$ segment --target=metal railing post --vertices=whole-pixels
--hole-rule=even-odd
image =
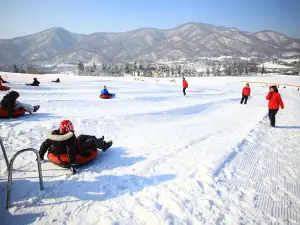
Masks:
[[[11,195],[12,177],[13,168],[13,164],[17,156],[24,152],[29,151],[31,151],[35,153],[37,157],[38,171],[39,174],[40,190],[42,190],[44,189],[43,182],[41,166],[41,163],[39,153],[38,151],[32,148],[27,148],[29,149],[25,149],[21,150],[14,154],[14,155],[10,161],[8,171],[8,175],[7,192],[7,199],[6,206],[7,210],[11,205],[10,203]]]
[[[0,144],[4,157],[7,167],[7,170],[9,170],[9,162],[7,156],[6,151],[3,144],[2,138],[0,136]]]

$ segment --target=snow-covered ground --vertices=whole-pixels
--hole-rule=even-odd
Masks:
[[[50,83],[59,75],[37,76],[41,83],[41,87],[27,87],[22,84],[30,81],[34,75],[10,74],[6,76],[12,82],[11,87],[21,93],[20,101],[42,105],[37,114],[16,119],[0,121],[0,135],[3,139],[9,158],[18,150],[30,147],[38,149],[50,130],[57,128],[62,119],[71,119],[75,126],[76,134],[92,134],[114,140],[114,146],[105,153],[100,153],[96,160],[80,169],[78,174],[71,176],[69,170],[58,167],[46,160],[42,165],[45,190],[39,191],[38,179],[35,158],[31,153],[21,155],[15,162],[12,195],[12,208],[5,210],[7,172],[2,153],[0,153],[0,212],[1,224],[159,224],[300,224],[300,219],[300,97],[300,92],[295,88],[280,89],[286,106],[285,110],[280,110],[277,116],[277,128],[270,128],[267,116],[267,102],[264,98],[269,89],[263,85],[252,85],[252,94],[247,105],[239,105],[243,84],[238,80],[280,82],[300,85],[300,77],[285,76],[255,77],[215,77],[187,78],[190,86],[187,97],[183,97],[180,80],[174,83],[167,79],[137,81],[132,78],[108,78],[65,76],[60,75],[61,84]],[[109,100],[98,99],[99,92],[103,85],[107,86],[111,92],[117,93],[116,98]],[[6,93],[0,91],[0,98]]]

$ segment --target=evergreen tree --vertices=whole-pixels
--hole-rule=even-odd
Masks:
[[[130,74],[130,70],[129,65],[126,61],[125,68],[125,74]]]
[[[84,63],[81,61],[79,61],[78,65],[78,69],[79,73],[83,73],[84,69]]]
[[[209,76],[210,76],[210,69],[208,68],[206,68],[206,75]]]
[[[140,76],[141,72],[144,73],[144,69],[142,65],[143,64],[139,64],[138,71],[138,76]]]
[[[17,65],[15,64],[13,67],[13,72],[15,73],[19,73],[19,69]]]
[[[133,72],[135,73],[137,70],[137,62],[135,61],[133,65]]]
[[[177,68],[177,72],[179,76],[181,76],[182,70],[182,68],[180,64]]]
[[[261,72],[261,74],[264,74],[265,73],[265,69],[263,65]]]
[[[102,68],[101,69],[102,73],[104,73],[105,74],[107,70],[107,68],[105,64],[102,64]]]
[[[91,72],[95,72],[97,67],[96,66],[95,61],[93,65],[91,68]]]

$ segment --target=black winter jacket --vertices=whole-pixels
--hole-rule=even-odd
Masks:
[[[53,131],[48,135],[48,139],[45,140],[42,144],[39,152],[41,159],[44,159],[44,154],[45,156],[46,152],[51,153],[55,155],[59,155],[61,153],[68,153],[69,155],[70,164],[75,164],[76,162],[77,142],[75,134],[73,132],[69,132],[66,134],[61,134],[58,129]]]
[[[19,93],[15,92],[11,92],[6,95],[5,95],[1,101],[1,108],[8,110],[8,118],[12,118],[12,114],[14,106],[15,106],[17,98],[19,97]]]
[[[2,79],[4,78],[0,78],[0,79],[2,82],[3,83],[9,83],[6,81]]]
[[[30,84],[30,86],[39,86],[40,82],[38,80],[34,80],[33,83]]]

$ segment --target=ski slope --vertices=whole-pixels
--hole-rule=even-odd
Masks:
[[[9,210],[5,210],[7,174],[5,162],[0,152],[0,217],[3,224],[167,224],[300,224],[300,219],[300,150],[300,91],[294,88],[280,89],[286,108],[278,112],[277,119],[277,128],[270,128],[267,116],[267,102],[265,98],[269,88],[262,85],[251,85],[252,93],[247,105],[239,105],[243,85],[239,80],[280,82],[300,85],[300,77],[287,76],[251,77],[217,77],[187,78],[190,87],[187,91],[188,97],[183,97],[179,78],[174,84],[168,79],[146,79],[139,81],[129,77],[119,78],[80,77],[76,76],[60,75],[61,84],[50,83],[59,75],[37,76],[41,83],[41,87],[29,87],[22,85],[32,80],[33,75],[8,74],[5,78],[12,82],[10,86],[21,94],[20,101],[27,103],[42,105],[38,113],[11,120],[0,120],[0,135],[3,139],[9,158],[18,150],[30,147],[38,149],[51,129],[57,129],[61,120],[70,119],[75,127],[76,134],[104,135],[106,139],[115,141],[113,147],[105,153],[100,153],[95,161],[79,169],[78,174],[71,176],[69,170],[58,167],[45,160],[42,165],[45,190],[39,191],[38,177],[35,158],[31,153],[22,154],[15,162],[15,170],[13,175],[12,206]],[[110,92],[117,94],[116,98],[108,100],[99,99],[99,92],[105,84]],[[0,91],[0,98],[6,93]]]

